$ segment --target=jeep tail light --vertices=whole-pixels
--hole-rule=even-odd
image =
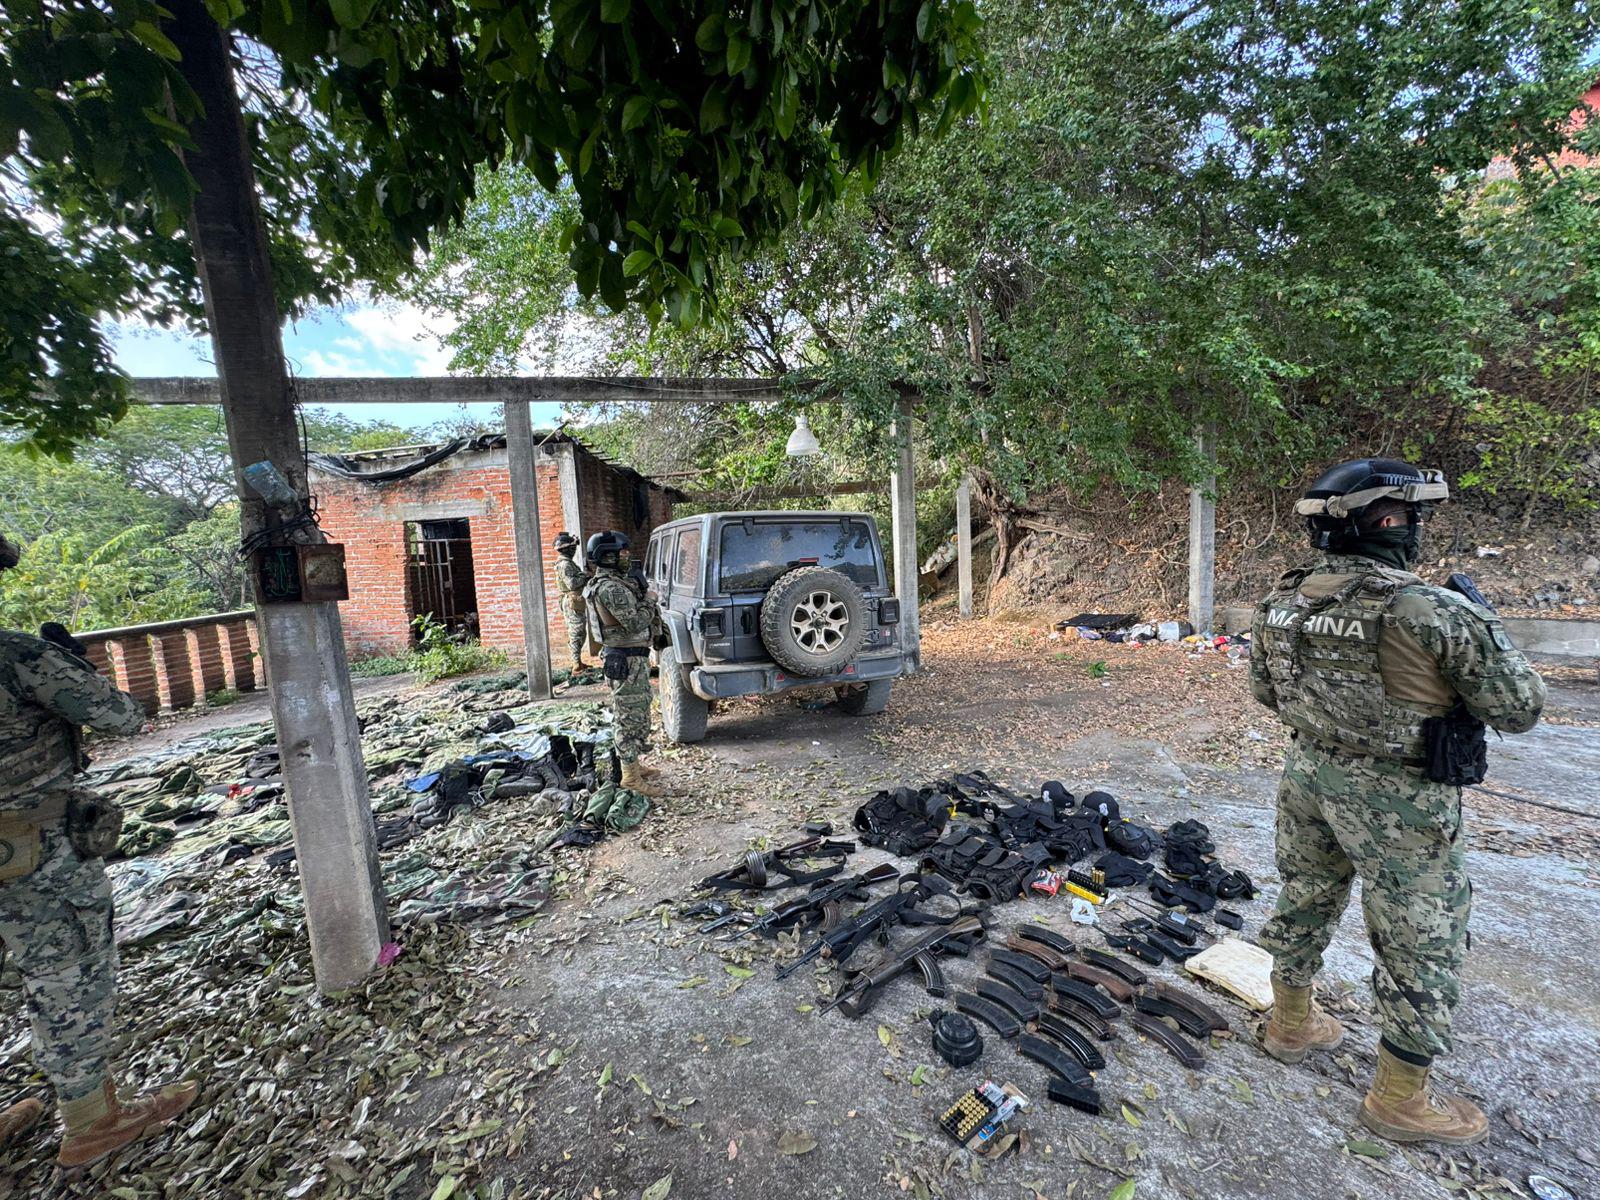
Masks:
[[[897,598],[887,598],[879,601],[878,612],[878,620],[881,625],[894,625],[899,623],[901,617],[900,602]]]
[[[725,631],[723,611],[719,609],[709,609],[700,611],[699,618],[699,624],[701,632],[711,638],[720,638],[724,636]]]

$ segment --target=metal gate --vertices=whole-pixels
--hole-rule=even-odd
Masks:
[[[411,522],[407,524],[408,584],[412,617],[427,614],[453,632],[477,633],[477,607],[469,522],[465,519]]]

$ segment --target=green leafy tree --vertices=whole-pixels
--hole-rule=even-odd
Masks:
[[[864,190],[725,277],[716,320],[685,330],[610,319],[549,282],[547,247],[561,218],[533,203],[515,175],[485,185],[462,230],[442,240],[415,297],[426,301],[432,280],[470,276],[472,297],[433,292],[457,317],[458,366],[485,371],[556,349],[590,369],[818,376],[845,404],[818,415],[841,459],[882,464],[898,383],[913,383],[923,396],[921,446],[931,461],[982,467],[987,500],[1000,517],[1021,495],[1060,483],[1145,489],[1206,473],[1193,441],[1197,424],[1218,425],[1224,465],[1282,476],[1340,444],[1354,424],[1404,422],[1425,438],[1438,414],[1470,404],[1502,301],[1480,245],[1461,235],[1451,191],[1506,146],[1531,164],[1560,146],[1594,28],[1587,7],[1462,6],[1443,0],[1374,4],[1305,0],[1271,6],[1228,0],[1178,7],[1149,0],[995,1],[984,6],[989,119],[963,121],[945,138],[913,146]],[[657,418],[616,417],[616,429],[638,449],[670,451],[649,464],[762,482],[799,469],[781,460],[787,413],[715,413],[675,408]],[[535,246],[525,270],[515,253]]]
[[[713,0],[614,0],[528,5],[215,0],[181,7],[183,21],[215,19],[237,38],[235,71],[281,311],[335,299],[358,281],[389,281],[471,202],[480,165],[515,164],[553,195],[565,216],[555,244],[579,293],[689,325],[703,313],[724,262],[772,242],[786,225],[836,199],[850,170],[875,172],[924,118],[945,124],[974,109],[981,91],[972,67],[978,19],[971,0],[761,0],[734,8]],[[0,299],[0,422],[56,454],[121,413],[125,398],[96,321],[105,314],[202,325],[204,309],[187,227],[195,185],[182,159],[201,106],[169,24],[176,11],[145,0],[102,6],[51,0],[0,3],[0,253],[10,265]]]
[[[1492,277],[1499,283],[1510,319],[1499,351],[1484,377],[1485,390],[1469,412],[1468,425],[1479,448],[1479,462],[1461,478],[1464,485],[1520,499],[1524,529],[1544,502],[1586,511],[1600,505],[1600,192],[1600,115],[1580,110],[1574,122],[1573,152],[1565,166],[1548,157],[1471,189],[1462,208],[1465,228],[1482,243]]]

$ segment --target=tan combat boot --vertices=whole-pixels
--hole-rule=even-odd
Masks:
[[[196,1083],[173,1084],[142,1095],[125,1105],[118,1099],[114,1083],[107,1079],[102,1089],[78,1100],[62,1102],[61,1109],[65,1130],[58,1157],[58,1164],[66,1169],[86,1166],[135,1141],[160,1131],[193,1102],[199,1089]]]
[[[646,774],[637,761],[622,763],[619,786],[630,791],[647,796],[654,795],[650,782],[655,773]]]
[[[1274,1003],[1261,1045],[1266,1053],[1284,1063],[1295,1064],[1302,1062],[1312,1050],[1332,1050],[1341,1044],[1344,1034],[1343,1026],[1333,1017],[1324,1012],[1314,1001],[1311,987],[1293,988],[1273,978]]]
[[[588,670],[588,666],[582,661],[581,653],[572,657],[570,671],[574,676]]]
[[[45,1112],[45,1106],[39,1099],[29,1098],[12,1105],[0,1113],[0,1148],[4,1148],[37,1123]]]
[[[1488,1119],[1476,1105],[1462,1098],[1434,1093],[1428,1087],[1430,1067],[1404,1062],[1380,1044],[1376,1077],[1362,1103],[1359,1115],[1362,1123],[1378,1136],[1397,1143],[1434,1142],[1450,1145],[1467,1145],[1482,1141],[1488,1134]]]

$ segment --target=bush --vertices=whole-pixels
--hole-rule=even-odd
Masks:
[[[211,707],[221,707],[236,703],[240,698],[240,694],[236,689],[229,687],[223,687],[209,694],[206,698],[206,706]]]
[[[421,614],[412,622],[419,632],[419,647],[408,657],[409,669],[416,673],[424,683],[430,683],[440,679],[508,665],[508,657],[502,650],[482,646],[476,639],[464,638],[458,639],[429,614]]]
[[[412,669],[410,654],[393,656],[377,656],[351,662],[349,666],[352,677],[375,677],[388,676],[405,673]]]

